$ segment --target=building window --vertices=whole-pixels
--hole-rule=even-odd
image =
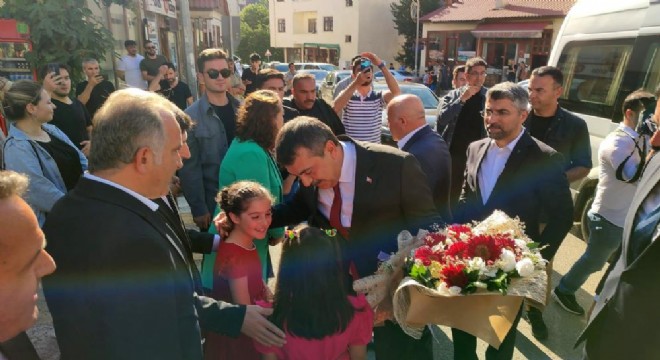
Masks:
[[[353,0],[346,0],[346,6],[348,7],[352,7],[353,5]]]
[[[316,20],[315,18],[313,19],[308,19],[308,32],[311,33],[316,33]]]
[[[333,31],[333,17],[324,17],[324,31]]]
[[[352,39],[351,35],[345,35],[345,41],[346,43],[350,43]]]
[[[284,0],[277,0],[277,2],[284,2]]]
[[[278,32],[283,33],[286,31],[285,20],[286,19],[278,19]]]

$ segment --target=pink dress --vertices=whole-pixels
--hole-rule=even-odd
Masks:
[[[266,290],[262,278],[262,268],[256,248],[248,250],[238,245],[231,243],[222,242],[218,247],[216,261],[214,267],[214,281],[212,295],[214,299],[233,302],[229,285],[229,280],[248,276],[248,288],[252,305],[257,301],[266,300]],[[209,332],[206,337],[204,348],[204,359],[211,360],[231,359],[260,360],[261,356],[256,350],[251,339],[243,334],[235,338]]]
[[[366,345],[371,341],[374,316],[373,311],[362,294],[357,297],[349,296],[350,301],[356,310],[353,318],[344,332],[331,335],[322,339],[312,340],[296,337],[286,332],[286,344],[281,348],[265,346],[255,341],[255,346],[258,352],[265,354],[274,353],[278,359],[299,360],[306,360],[310,359],[321,360],[349,360],[349,346],[358,345]]]

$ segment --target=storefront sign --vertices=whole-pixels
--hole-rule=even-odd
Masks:
[[[175,18],[177,17],[176,12],[176,0],[145,0],[146,10],[163,15],[170,17]]]

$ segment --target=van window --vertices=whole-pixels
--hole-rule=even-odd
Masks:
[[[622,79],[633,48],[632,40],[628,41],[608,42],[593,41],[572,43],[566,46],[562,52],[557,65],[562,71],[564,75],[564,89],[561,99],[561,105],[571,111],[605,118],[612,120],[613,110]]]
[[[655,93],[657,87],[660,83],[660,42],[652,42],[648,48],[649,49],[642,69],[647,69],[643,82],[642,87],[646,90],[652,93]]]

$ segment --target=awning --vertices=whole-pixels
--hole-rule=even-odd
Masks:
[[[475,29],[471,31],[474,36],[478,38],[542,38],[542,32],[549,23],[545,22],[540,23],[495,23],[479,24]]]
[[[318,48],[335,49],[338,51],[340,50],[340,46],[337,44],[332,44],[314,43],[304,43],[303,46],[303,48]]]

